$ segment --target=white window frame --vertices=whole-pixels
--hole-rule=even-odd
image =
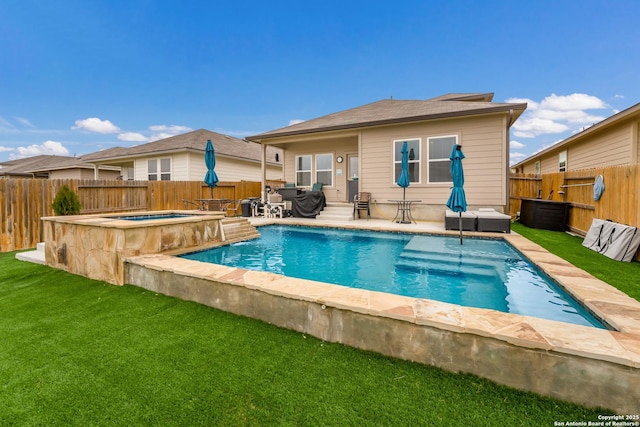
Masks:
[[[430,145],[431,140],[449,138],[454,138],[455,140],[454,144],[459,144],[459,135],[455,134],[450,135],[441,135],[429,137],[428,136],[426,145],[427,151],[427,157],[426,161],[428,166],[427,167],[427,183],[432,184],[449,184],[453,183],[452,178],[448,181],[431,181],[430,177],[430,173],[431,165],[436,162],[445,162],[450,163],[449,154],[448,154],[443,158],[431,159]]]
[[[315,182],[312,183],[312,185],[315,183],[321,182],[318,177],[319,172],[330,172],[329,179],[330,183],[323,183],[323,186],[329,187],[333,187],[333,175],[334,177],[333,171],[334,157],[333,153],[320,153],[315,155],[314,163],[315,169],[314,175],[315,177]],[[318,162],[319,158],[325,156],[329,157],[329,169],[320,169],[318,166]]]
[[[170,181],[172,173],[172,166],[171,157],[165,158],[148,159],[147,164],[147,179],[150,181],[156,181],[160,180],[165,181]],[[151,173],[151,164],[155,165],[155,171]]]
[[[417,169],[417,181],[410,181],[411,184],[420,184],[422,175],[422,139],[418,137],[410,137],[412,138],[399,139],[393,140],[392,146],[393,154],[393,164],[392,171],[393,169],[392,177],[395,184],[399,178],[399,175],[396,175],[396,170],[402,170],[397,168],[401,163],[402,159],[401,154],[401,147],[404,142],[417,142],[417,155],[415,159],[409,159],[409,165],[416,165]]]
[[[559,172],[563,172],[567,171],[567,152],[568,151],[564,150],[558,154],[558,170]]]
[[[536,174],[540,174],[541,168],[541,164],[540,160],[539,160],[534,163],[534,173]]]
[[[313,175],[312,171],[313,165],[313,156],[310,154],[303,155],[295,155],[295,182],[297,187],[307,186],[311,186],[313,183],[311,183]],[[309,185],[304,185],[299,182],[298,177],[299,173],[308,174],[309,178]],[[309,169],[298,169],[300,163],[299,158],[309,158]]]

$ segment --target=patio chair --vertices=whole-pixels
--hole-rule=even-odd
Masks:
[[[367,210],[367,221],[370,217],[370,208],[371,192],[359,192],[354,198],[354,202],[353,219],[355,219],[357,214],[360,219],[360,210]]]
[[[322,191],[323,185],[322,183],[315,183],[311,186],[313,187],[309,190],[306,190],[305,193],[315,192]]]
[[[239,208],[240,208],[241,200],[229,200],[229,201],[222,203],[221,202],[220,210],[224,212],[226,216],[230,216],[230,212],[232,212],[232,216],[236,216]]]

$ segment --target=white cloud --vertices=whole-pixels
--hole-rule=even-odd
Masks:
[[[553,93],[538,103],[530,99],[518,98],[511,98],[506,102],[528,102],[528,108],[522,116],[513,126],[513,135],[522,138],[533,138],[545,134],[556,134],[578,129],[591,125],[606,118],[603,116],[591,114],[586,110],[603,109],[609,108],[607,104],[595,96],[579,93],[567,95],[557,95]]]
[[[291,121],[290,119],[288,126],[289,126],[304,122],[306,120],[296,119],[292,119]]]
[[[17,121],[24,126],[32,128],[36,128],[35,127],[28,119],[20,117],[15,117],[16,122]]]
[[[14,130],[15,128],[15,126],[9,122],[9,121],[4,118],[0,116],[0,130]]]
[[[149,127],[150,130],[156,132],[163,132],[171,135],[175,135],[191,131],[192,130],[190,127],[177,125],[154,125]]]
[[[516,152],[512,152],[511,154],[510,152],[510,165],[512,165],[527,157],[525,154]]]
[[[607,106],[603,101],[596,97],[586,94],[576,93],[565,96],[559,96],[553,93],[541,101],[540,108],[544,109],[564,111],[598,109],[606,108]]]
[[[525,118],[520,118],[513,126],[513,134],[518,137],[523,138],[533,138],[541,134],[558,133],[564,132],[568,130],[569,126],[547,119],[543,119],[536,117],[527,117]]]
[[[148,141],[148,137],[140,133],[134,132],[126,132],[118,135],[118,140],[130,142],[144,142]]]
[[[75,125],[71,128],[75,130],[78,129],[82,130],[83,129],[92,132],[104,134],[116,133],[120,131],[120,129],[108,120],[103,120],[93,117],[82,120],[75,121]]]
[[[149,129],[154,132],[148,139],[150,141],[155,141],[173,136],[191,131],[192,131],[192,128],[186,126],[174,125],[154,125],[149,127]]]
[[[14,148],[2,146],[0,146],[0,152],[2,152],[13,151],[14,149]]]
[[[514,140],[510,141],[510,148],[515,149],[517,149],[524,148],[526,145]]]
[[[59,142],[48,140],[40,145],[36,145],[36,144],[25,147],[18,147],[14,150],[18,153],[10,155],[10,158],[14,159],[30,157],[38,155],[56,155],[67,156],[71,153]]]

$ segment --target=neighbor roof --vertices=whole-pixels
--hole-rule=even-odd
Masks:
[[[261,158],[261,146],[257,143],[214,132],[204,129],[194,131],[147,143],[127,148],[118,147],[85,155],[81,158],[92,163],[118,161],[148,155],[158,155],[191,150],[204,152],[207,140],[212,140],[217,156],[224,156],[260,162]],[[276,164],[281,164],[281,160],[275,161],[275,154],[282,151],[274,147],[267,147],[267,163]],[[280,153],[279,159],[283,158]]]
[[[527,107],[527,103],[491,103],[492,94],[450,94],[427,100],[403,100],[385,99],[358,107],[331,114],[246,138],[252,140],[260,140],[285,136],[299,135],[312,133],[410,122],[448,118],[492,113],[513,111],[512,123],[518,118]]]
[[[7,176],[18,176],[33,177],[34,175],[42,177],[48,177],[48,171],[64,169],[93,169],[94,165],[83,161],[82,158],[76,157],[49,155],[40,155],[21,159],[12,160],[0,163],[3,166],[0,169],[0,175]]]

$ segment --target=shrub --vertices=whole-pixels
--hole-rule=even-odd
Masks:
[[[53,210],[56,215],[77,215],[80,213],[81,205],[79,200],[77,194],[70,189],[67,185],[63,185],[58,192],[56,196],[52,205]]]

